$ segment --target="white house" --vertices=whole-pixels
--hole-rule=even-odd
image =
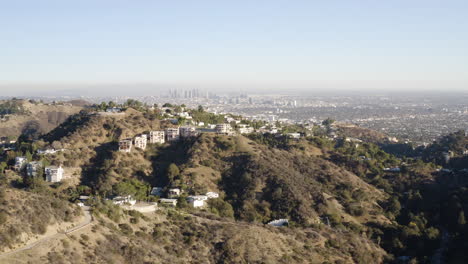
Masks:
[[[301,133],[288,133],[286,134],[289,138],[298,139],[299,139],[301,135],[299,134]]]
[[[162,205],[166,206],[170,206],[175,207],[177,204],[177,199],[169,199],[163,198],[159,200],[159,203]]]
[[[37,161],[32,161],[34,162],[29,162],[26,166],[26,170],[27,176],[32,177],[36,177],[38,173],[42,168],[42,163]]]
[[[207,192],[206,195],[208,198],[208,199],[219,198],[219,194],[215,192]]]
[[[134,205],[136,204],[136,200],[134,199],[129,195],[127,196],[118,196],[113,198],[112,201],[114,204],[118,205],[122,205],[127,204]]]
[[[179,130],[180,137],[185,138],[187,138],[197,136],[198,133],[197,132],[196,128],[192,126],[182,126],[184,127],[180,127]]]
[[[255,131],[254,130],[252,127],[251,127],[245,124],[239,124],[239,126],[238,130],[240,134],[249,134]]]
[[[178,128],[167,128],[165,129],[166,141],[170,142],[171,141],[175,141],[179,140],[180,137],[179,130]]]
[[[22,156],[19,156],[15,158],[15,164],[14,166],[15,170],[19,171],[23,168],[27,161],[27,158]]]
[[[172,188],[168,190],[168,197],[171,198],[172,198],[180,196],[181,192],[182,191],[178,188]]]
[[[139,135],[141,136],[136,136],[134,139],[134,143],[135,147],[141,149],[145,150],[147,145],[147,136],[145,135]]]
[[[119,151],[126,152],[130,152],[132,148],[132,140],[130,139],[124,139],[119,141]]]
[[[45,155],[54,154],[59,151],[51,148],[47,148],[49,149],[39,150],[37,150],[37,153],[40,155]]]
[[[205,206],[205,201],[208,200],[208,197],[204,195],[200,195],[196,196],[189,196],[188,195],[187,200],[192,207],[194,208],[201,207]]]
[[[230,124],[222,123],[224,124],[217,124],[215,128],[216,133],[221,134],[223,134],[227,135],[232,134],[232,128]]]
[[[163,131],[150,131],[149,136],[149,140],[151,144],[157,143],[161,144],[165,143],[165,132]]]
[[[45,168],[46,180],[46,181],[51,182],[59,182],[62,180],[64,171],[62,167],[60,165],[59,167],[55,166],[49,166]]]
[[[108,113],[118,113],[122,112],[122,109],[121,108],[113,107],[111,108],[107,108],[106,111]]]

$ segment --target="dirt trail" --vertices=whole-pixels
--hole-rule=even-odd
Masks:
[[[76,226],[63,232],[58,232],[42,238],[36,241],[30,243],[20,248],[18,248],[8,252],[0,253],[0,260],[7,258],[13,255],[23,251],[29,250],[35,247],[40,244],[44,243],[48,241],[56,238],[64,234],[69,234],[87,226],[92,223],[93,219],[89,210],[89,207],[83,207],[83,211],[85,216],[85,220]],[[15,263],[21,263],[18,259]]]

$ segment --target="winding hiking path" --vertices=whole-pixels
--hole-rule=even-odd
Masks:
[[[88,207],[83,207],[83,210],[85,217],[84,221],[74,227],[62,232],[57,232],[57,233],[46,236],[36,241],[30,243],[20,248],[15,249],[11,251],[0,253],[0,259],[11,256],[11,255],[24,251],[31,249],[40,244],[44,243],[61,235],[65,234],[69,234],[87,226],[91,224],[93,220],[93,217],[92,217]]]

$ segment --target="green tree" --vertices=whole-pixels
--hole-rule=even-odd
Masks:
[[[166,173],[169,183],[171,184],[179,177],[180,173],[180,171],[177,165],[173,163],[172,163],[168,166],[167,173]]]

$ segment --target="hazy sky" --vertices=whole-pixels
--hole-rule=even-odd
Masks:
[[[0,92],[7,93],[7,88],[39,87],[46,90],[80,87],[107,87],[117,84],[124,86],[144,84],[160,87],[197,87],[233,89],[361,89],[449,89],[468,90],[468,1],[436,0],[400,0],[384,1],[284,0],[215,1],[195,0],[186,1],[150,0],[0,0]]]

